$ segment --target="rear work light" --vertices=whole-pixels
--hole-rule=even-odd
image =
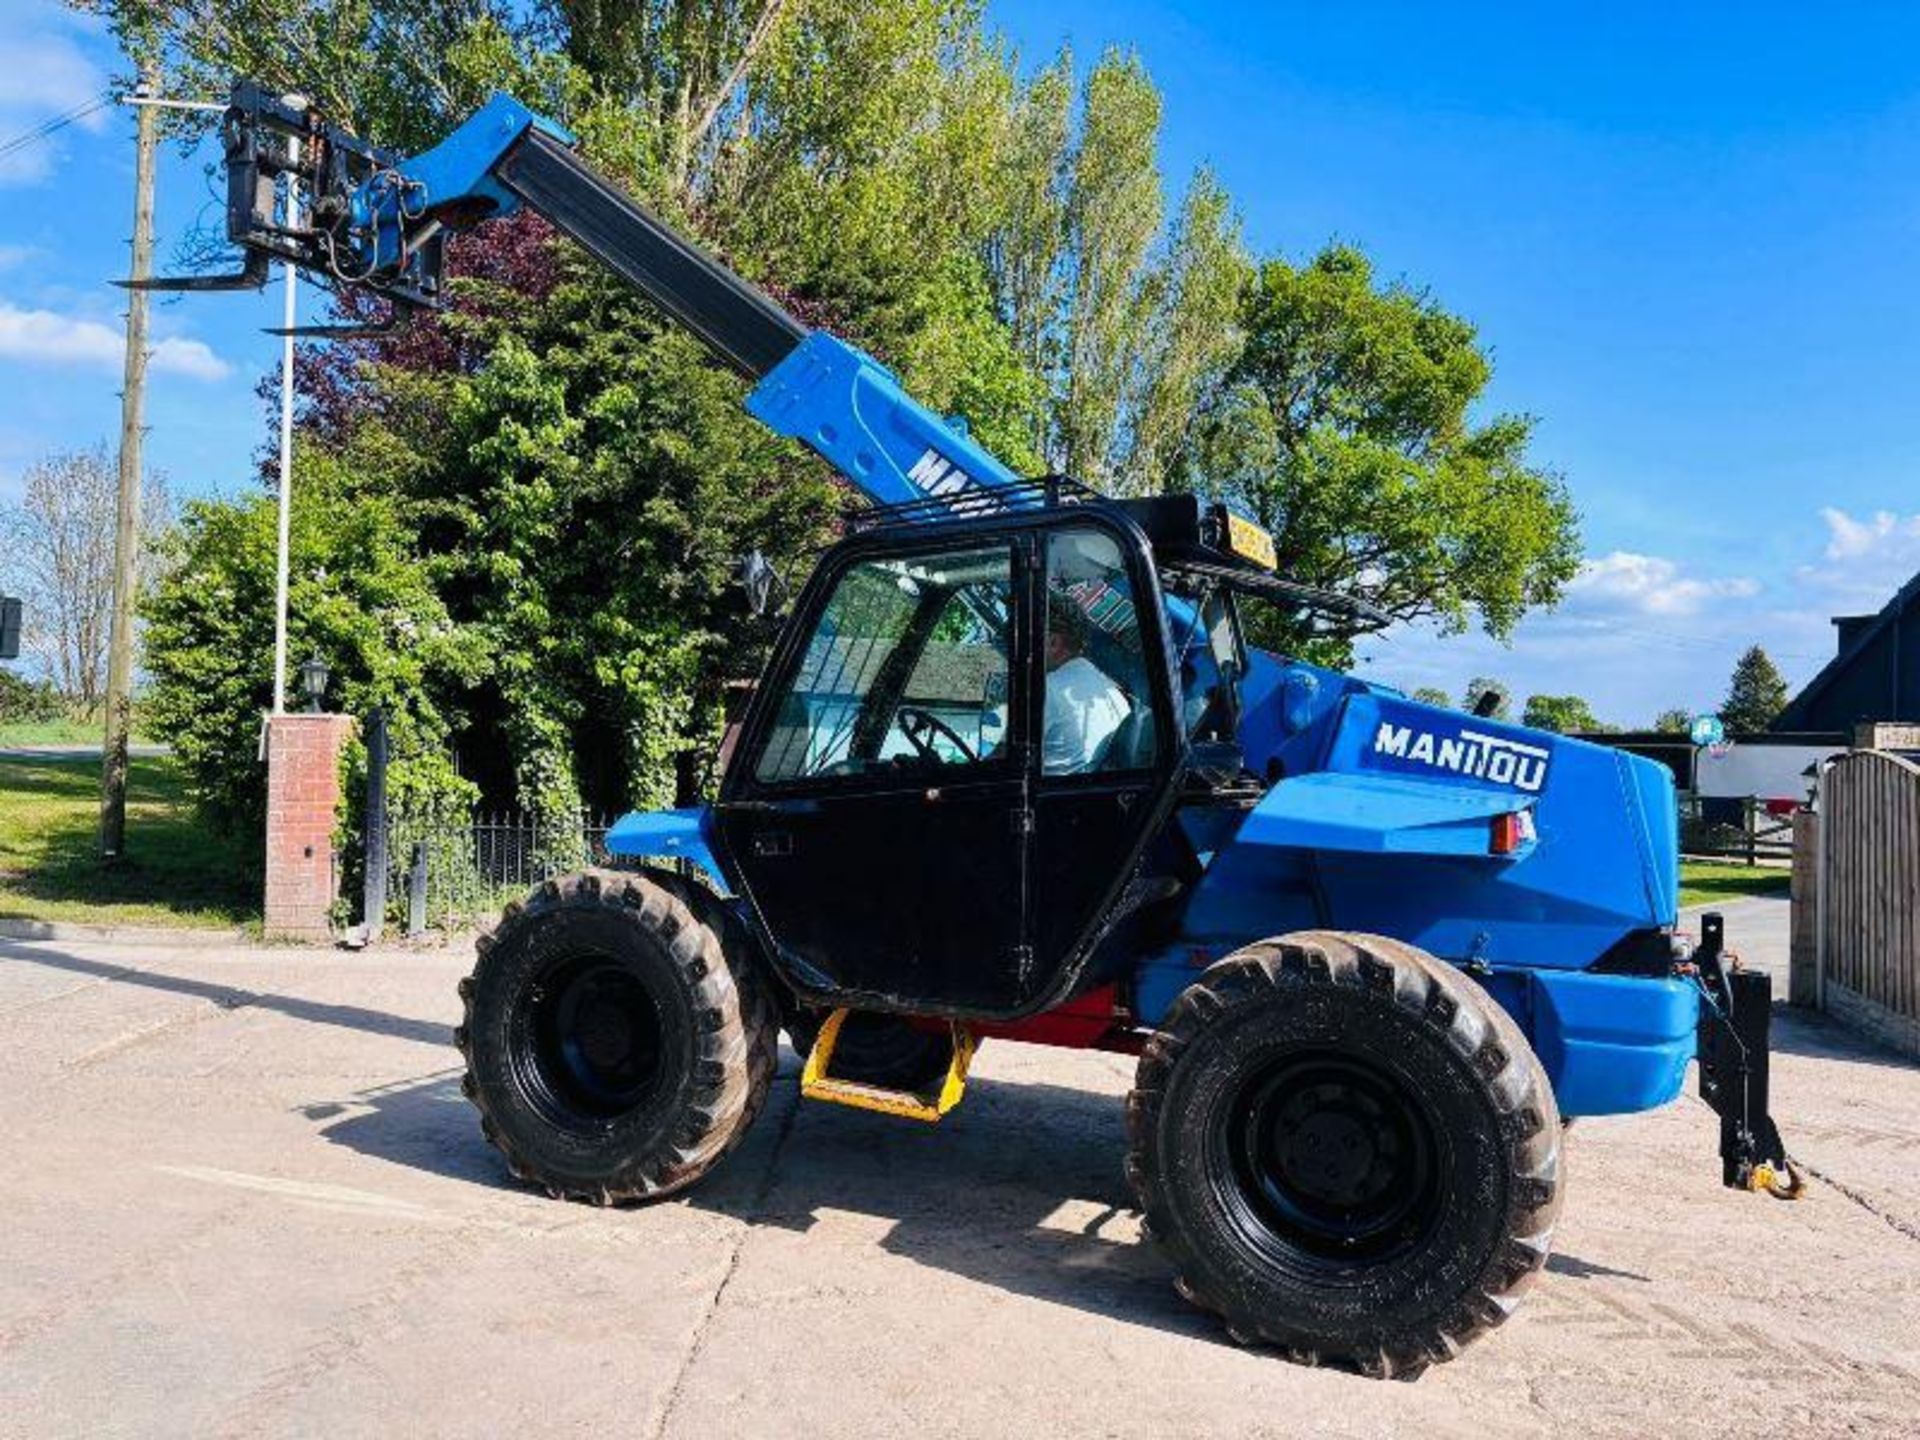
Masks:
[[[1514,855],[1530,845],[1537,837],[1531,809],[1525,809],[1493,816],[1492,823],[1490,853],[1497,855]]]

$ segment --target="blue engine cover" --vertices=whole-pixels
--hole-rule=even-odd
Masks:
[[[1324,928],[1392,935],[1455,963],[1472,964],[1531,1037],[1567,1115],[1646,1109],[1674,1098],[1693,1052],[1697,997],[1685,982],[1580,974],[1626,936],[1675,921],[1678,882],[1676,809],[1670,776],[1664,767],[1622,752],[1418,703],[1329,671],[1268,661],[1249,677],[1244,735],[1251,764],[1273,766],[1281,776],[1251,813],[1232,817],[1203,810],[1181,816],[1205,868],[1176,942],[1137,971],[1135,999],[1140,1019],[1155,1023],[1201,967],[1256,939],[1292,930]],[[1520,811],[1531,821],[1532,835],[1506,856],[1492,853],[1493,819]]]

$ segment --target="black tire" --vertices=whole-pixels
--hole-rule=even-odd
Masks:
[[[1464,974],[1404,943],[1367,935],[1304,931],[1253,945],[1213,965],[1181,996],[1143,1050],[1128,1108],[1128,1174],[1149,1231],[1172,1261],[1182,1295],[1223,1318],[1234,1340],[1277,1345],[1299,1362],[1346,1364],[1370,1375],[1407,1377],[1448,1358],[1506,1318],[1547,1258],[1562,1195],[1559,1116],[1547,1077],[1522,1034],[1500,1005]]]
[[[953,1056],[951,1034],[918,1029],[902,1016],[870,1012],[852,1012],[842,1026],[830,1066],[833,1077],[896,1090],[925,1092],[945,1078]],[[828,1013],[796,1005],[785,1021],[791,1044],[803,1060],[809,1055]]]
[[[482,1133],[505,1157],[511,1173],[556,1195],[601,1204],[665,1197],[696,1182],[742,1139],[769,1093],[777,1057],[777,1019],[744,939],[714,897],[679,876],[589,871],[548,882],[523,904],[509,905],[495,931],[479,938],[475,971],[458,986],[466,1014],[454,1037],[467,1065],[462,1089],[480,1112]]]

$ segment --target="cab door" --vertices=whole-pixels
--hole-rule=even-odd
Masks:
[[[1144,847],[1163,821],[1177,778],[1176,756],[1182,742],[1175,714],[1164,604],[1143,540],[1137,532],[1090,515],[1064,517],[1045,534],[1042,582],[1038,589],[1043,620],[1033,838],[1028,877],[1035,972],[1050,980],[1076,961],[1124,899]]]
[[[1024,592],[1034,583],[1030,544],[1019,534],[977,535],[926,547],[855,547],[825,567],[807,594],[751,716],[717,808],[719,833],[730,864],[789,977],[807,990],[894,1008],[1002,1011],[1019,1005],[1030,955],[1025,887],[1031,777],[1027,763],[1030,651]]]

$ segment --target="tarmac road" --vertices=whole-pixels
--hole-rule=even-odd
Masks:
[[[1125,1059],[990,1042],[965,1105],[936,1129],[795,1101],[791,1062],[754,1134],[691,1199],[616,1212],[553,1202],[511,1184],[461,1098],[449,1035],[463,954],[0,943],[0,1374],[0,1435],[134,1435],[619,1433],[654,1436],[1465,1435],[1920,1434],[1920,1069],[1815,1018],[1779,1012],[1776,1107],[1791,1145],[1818,1174],[1807,1200],[1791,1205],[1720,1189],[1713,1116],[1692,1098],[1655,1115],[1580,1123],[1570,1134],[1571,1188],[1550,1269],[1509,1324],[1456,1362],[1407,1385],[1307,1369],[1232,1345],[1172,1293],[1166,1268],[1141,1235],[1120,1170]]]

